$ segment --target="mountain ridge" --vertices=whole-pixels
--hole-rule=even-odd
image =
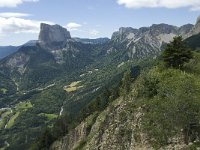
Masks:
[[[0,106],[8,108],[3,110],[3,122],[0,123],[1,136],[3,140],[0,140],[0,147],[7,141],[10,145],[9,150],[22,150],[25,146],[28,150],[30,143],[37,139],[41,132],[44,131],[46,126],[52,127],[55,122],[65,116],[59,116],[67,114],[72,118],[76,118],[84,109],[87,117],[89,110],[97,107],[96,105],[100,106],[100,111],[107,105],[108,99],[115,97],[119,87],[124,85],[120,82],[125,71],[130,67],[136,79],[140,71],[153,65],[162,51],[162,46],[170,41],[175,36],[177,32],[188,33],[192,25],[187,25],[183,26],[179,29],[173,26],[164,24],[160,24],[149,27],[143,27],[139,30],[130,28],[121,28],[114,36],[111,40],[105,39],[102,44],[102,39],[93,40],[89,39],[76,39],[70,36],[65,28],[57,26],[46,25],[49,33],[43,32],[42,34],[45,38],[40,41],[35,41],[23,46],[16,52],[1,60],[0,61],[0,78],[2,82],[0,84]],[[55,37],[52,38],[51,35],[58,30]],[[10,128],[4,129],[8,123]],[[92,102],[91,107],[85,107]],[[121,108],[122,103],[115,108]],[[101,103],[94,103],[96,99]],[[12,118],[17,118],[14,122]],[[13,124],[9,125],[12,120]],[[91,126],[86,129],[90,130]],[[57,130],[56,135],[60,132]],[[58,37],[58,40],[53,38]],[[63,135],[65,132],[60,134]],[[107,117],[106,114],[105,121]]]

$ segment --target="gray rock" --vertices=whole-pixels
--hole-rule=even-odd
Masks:
[[[200,15],[197,19],[196,23],[193,29],[192,28],[193,35],[200,33]]]
[[[61,26],[57,25],[50,25],[42,23],[40,29],[41,27],[39,37],[39,42],[43,43],[48,44],[55,42],[63,42],[67,40],[67,39],[71,39],[71,36],[69,31]]]
[[[155,56],[159,54],[161,50],[163,43],[168,43],[172,40],[174,36],[178,35],[178,27],[166,24],[153,24],[152,26],[148,27],[143,27],[139,29],[135,29],[130,27],[126,28],[120,28],[118,32],[113,33],[111,40],[114,44],[114,47],[118,47],[120,46],[117,46],[121,44],[123,48],[120,49],[128,52],[128,57],[131,58],[141,58],[149,56]],[[110,52],[111,48],[110,50],[109,48],[109,54]]]
[[[197,19],[196,23],[194,27],[192,29],[188,34],[186,37],[191,37],[192,36],[200,33],[200,15]]]
[[[192,29],[192,28],[195,26],[191,24],[188,24],[181,26],[178,30],[179,35],[184,36],[188,34]]]
[[[156,57],[160,52],[165,44],[166,44],[173,40],[174,37],[180,35],[184,37],[185,38],[189,37],[200,32],[200,17],[199,17],[195,26],[191,24],[187,24],[180,27],[175,26],[162,23],[163,24],[153,24],[152,26],[148,27],[144,27],[137,29],[135,29],[130,27],[124,28],[126,27],[121,27],[118,31],[113,33],[111,40],[113,44],[113,49],[112,47],[107,50],[107,53],[110,54],[117,51],[116,49],[121,50],[129,52],[127,53],[129,58],[137,58],[152,57]],[[115,51],[111,51],[114,49],[115,47]]]

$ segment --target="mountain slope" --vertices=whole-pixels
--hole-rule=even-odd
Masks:
[[[182,35],[183,36],[189,33],[193,26],[194,25],[185,25],[179,28],[178,27],[165,24],[155,24],[150,27],[143,27],[139,29],[127,28],[120,28],[119,31],[115,32],[112,36],[111,41],[112,39],[112,47],[108,50],[108,54],[109,53],[113,51],[127,51],[126,54],[128,58],[129,58],[139,59],[149,57],[154,57],[158,55],[162,49],[163,44],[169,43],[169,42],[174,39],[172,38],[178,35]],[[123,47],[123,49],[120,48]]]
[[[39,40],[36,44],[37,45],[29,46],[31,44],[27,44],[21,47],[17,52],[2,60],[0,62],[1,73],[13,80],[17,83],[20,89],[25,90],[38,87],[46,84],[50,81],[64,74],[74,72],[81,69],[94,62],[96,58],[96,53],[98,53],[94,50],[101,46],[101,44],[92,45],[90,44],[84,44],[80,42],[77,42],[71,39],[70,33],[65,29],[57,25],[53,26],[48,25],[44,24],[41,24],[41,30]],[[56,33],[56,36],[52,36]]]
[[[0,59],[1,59],[17,51],[19,47],[11,46],[1,46],[0,49]]]
[[[200,48],[200,41],[199,43],[200,39],[200,34],[199,34],[192,36],[185,40],[185,41],[190,48],[195,49],[196,49]]]
[[[155,66],[151,69],[145,70],[131,85],[130,91],[126,94],[121,93],[121,96],[109,104],[110,105],[98,114],[98,110],[94,111],[93,113],[61,139],[54,142],[50,149],[53,150],[93,150],[98,149],[102,150],[107,149],[114,150],[119,149],[165,149],[169,150],[174,149],[178,150],[185,149],[197,149],[199,146],[199,120],[198,115],[200,114],[199,89],[200,85],[199,74],[199,69],[196,68],[200,63],[200,53],[194,53],[194,59],[185,66],[184,71],[172,69],[163,69],[161,65]]]
[[[112,39],[102,43],[102,39],[92,40],[87,40],[83,39],[79,40],[72,38],[69,32],[64,28],[58,25],[49,26],[51,25],[41,24],[41,35],[39,40],[30,45],[21,47],[17,52],[0,61],[0,76],[3,82],[0,85],[1,94],[0,101],[1,108],[0,113],[1,118],[0,125],[1,134],[0,147],[5,147],[9,144],[7,149],[14,150],[28,149],[31,143],[37,139],[40,134],[44,131],[46,127],[52,128],[55,123],[58,124],[58,129],[55,124],[56,131],[55,136],[62,136],[69,131],[59,132],[62,127],[62,121],[59,122],[60,118],[67,116],[67,120],[75,119],[74,123],[64,122],[64,126],[69,123],[70,127],[64,129],[71,129],[90,113],[93,108],[98,108],[96,105],[100,106],[99,112],[102,112],[105,107],[109,104],[107,100],[112,100],[118,97],[118,87],[124,84],[120,82],[123,75],[127,68],[131,68],[135,79],[141,71],[155,63],[157,57],[160,53],[164,44],[170,41],[174,35],[188,33],[192,25],[187,25],[180,28],[164,24],[156,25],[146,28],[135,29],[129,28],[122,28],[120,32],[114,33]],[[85,115],[80,118],[80,113]],[[92,116],[95,118],[99,114]],[[96,101],[100,99],[100,103]]]

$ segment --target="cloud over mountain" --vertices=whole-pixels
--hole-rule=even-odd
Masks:
[[[74,22],[71,22],[69,23],[65,26],[67,29],[72,31],[73,30],[78,30],[81,26],[82,28],[82,25]]]
[[[13,17],[8,18],[0,17],[0,23],[1,21],[0,28],[0,34],[18,33],[39,33],[40,27],[40,23],[43,23],[41,22],[52,24],[51,22],[43,21],[33,20],[25,19],[21,18]]]

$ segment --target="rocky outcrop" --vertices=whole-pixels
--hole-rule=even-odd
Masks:
[[[94,113],[94,114],[90,116],[83,122],[79,125],[73,130],[71,131],[64,137],[62,139],[55,142],[53,144],[50,148],[50,150],[66,150],[79,149],[77,148],[81,146],[79,145],[84,145],[88,136],[90,132],[91,127],[95,120],[97,116],[97,113]]]
[[[75,146],[79,146],[78,145],[82,140],[86,139],[87,135],[87,128],[85,123],[83,123],[81,124],[72,131],[60,141],[56,141],[52,146],[50,149],[51,150],[71,150],[73,149],[77,147]]]
[[[189,33],[192,29],[192,28],[195,26],[191,24],[187,24],[182,26],[178,29],[178,31],[179,35],[183,36],[183,37]]]
[[[3,66],[11,69],[10,70],[12,73],[15,69],[16,70],[21,74],[23,74],[24,73],[26,69],[26,65],[30,59],[30,56],[29,56],[22,52],[20,52],[13,54],[12,57],[4,62],[4,65],[0,65],[0,67],[4,67]]]
[[[42,23],[40,29],[41,27],[39,37],[39,42],[43,43],[48,44],[56,42],[63,42],[67,40],[67,39],[71,39],[71,36],[69,31],[66,30],[68,29],[61,27],[63,26],[57,25],[50,25]]]
[[[191,37],[192,36],[200,33],[200,15],[197,19],[196,23],[194,27],[192,29],[188,34],[187,37]]]
[[[119,31],[114,32],[111,39],[113,40],[111,41],[117,42],[115,43],[120,42],[120,43],[123,42],[126,38],[129,39],[133,39],[138,32],[138,29],[135,29],[130,27],[124,28],[126,27],[121,27],[119,30]]]
[[[65,137],[58,141],[57,141],[52,145],[51,150],[110,150],[155,150],[151,145],[148,140],[149,140],[146,134],[142,132],[141,125],[141,119],[143,115],[143,111],[141,107],[135,109],[131,96],[126,100],[120,98],[117,100],[98,116],[90,131],[86,134],[85,127],[88,119],[84,122],[80,124],[77,128]],[[182,135],[176,137],[171,140],[170,144],[160,148],[160,150],[171,150],[173,149],[178,150],[189,149],[189,146],[185,144]]]
[[[179,27],[174,26],[166,24],[153,24],[152,26],[148,27],[144,27],[137,29],[136,29],[129,27],[125,28],[123,27],[119,29],[119,31],[113,33],[111,40],[114,46],[112,47],[117,47],[121,50],[127,51],[128,57],[131,58],[141,58],[153,56],[154,57],[158,55],[162,49],[162,46],[167,43],[168,43],[174,39],[172,38],[178,35],[184,36],[188,34],[191,30],[193,27],[193,25],[189,24]],[[109,55],[111,53],[113,48],[109,48],[108,51]],[[115,51],[116,53],[116,48]]]

